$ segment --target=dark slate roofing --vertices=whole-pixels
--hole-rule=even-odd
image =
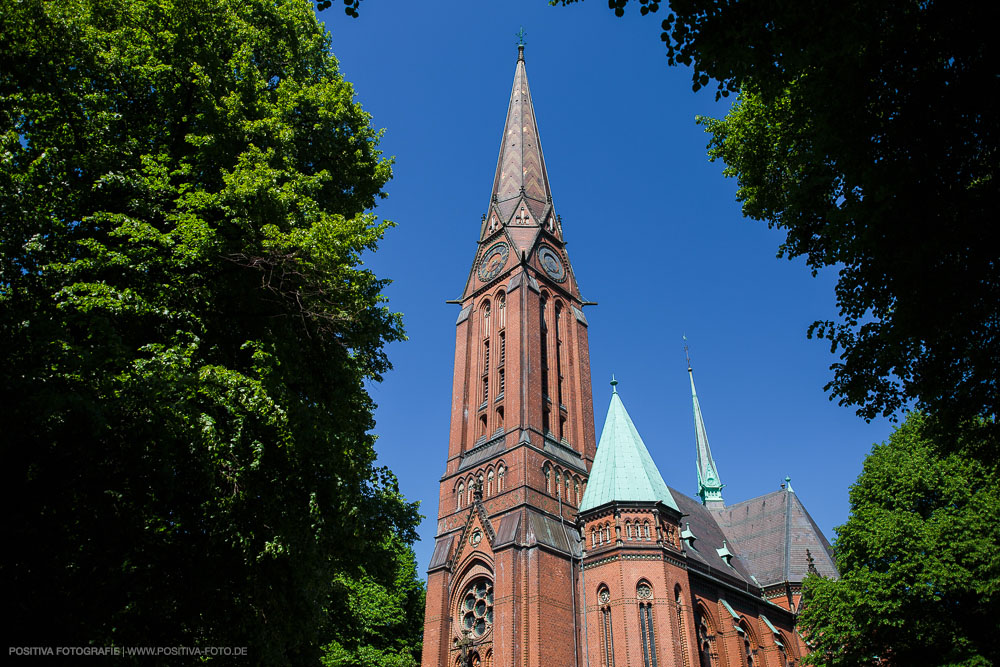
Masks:
[[[445,565],[449,558],[454,538],[454,535],[448,535],[437,538],[434,549],[428,569],[431,570]]]
[[[501,520],[499,528],[497,531],[496,540],[493,546],[494,549],[513,543],[517,543],[521,516],[519,512],[506,514]]]
[[[729,575],[752,586],[756,586],[751,578],[752,571],[748,568],[748,564],[742,559],[739,550],[730,543],[726,544],[736,556],[729,566],[716,551],[723,547],[723,540],[729,540],[717,523],[713,513],[704,507],[699,500],[692,498],[669,486],[673,497],[682,515],[680,522],[682,529],[686,527],[696,536],[693,549],[685,545],[686,554],[691,559],[722,573]]]
[[[498,201],[503,217],[502,223],[506,224],[520,201],[525,201],[533,217],[540,221],[550,199],[551,194],[525,67],[522,47],[520,48],[498,160],[493,187],[493,201]]]
[[[564,524],[553,518],[528,509],[527,514],[527,527],[525,535],[525,545],[530,547],[538,544],[542,544],[564,553],[578,557],[582,555],[582,545],[579,534],[571,524]]]
[[[732,505],[712,512],[727,537],[746,560],[751,570],[761,585],[765,586],[785,581],[800,582],[808,572],[807,550],[811,553],[817,571],[823,576],[837,578],[839,574],[833,560],[829,543],[794,491],[782,489],[768,494]]]

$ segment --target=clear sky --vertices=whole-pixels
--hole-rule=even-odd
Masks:
[[[682,335],[687,335],[709,439],[725,485],[724,498],[732,504],[777,489],[785,474],[829,540],[848,516],[848,493],[872,444],[886,439],[892,427],[887,421],[867,423],[829,400],[823,390],[835,360],[827,343],[805,338],[810,322],[836,316],[833,270],[813,278],[803,262],[775,258],[783,234],[742,217],[732,181],[706,159],[707,134],[694,122],[697,115],[724,116],[729,101],[715,103],[713,91],[691,92],[690,69],[667,66],[659,29],[667,4],[654,17],[639,17],[637,4],[624,19],[616,19],[603,0],[592,0],[568,7],[549,7],[545,0],[403,2],[398,0],[364,0],[359,20],[346,17],[338,0],[319,16],[333,33],[333,50],[376,127],[386,128],[382,150],[396,157],[395,174],[376,213],[397,223],[367,265],[394,282],[386,291],[391,309],[402,312],[409,340],[388,348],[395,369],[370,390],[377,403],[378,460],[396,471],[405,496],[422,502],[421,542],[415,545],[422,577],[433,549],[440,479],[446,459],[457,308],[444,302],[459,297],[473,260],[481,217],[488,204],[516,60],[516,31],[524,25],[527,70],[556,210],[561,214],[570,258],[584,298],[600,304],[587,309],[598,436],[608,408],[612,372],[619,378],[619,393],[668,485],[690,494],[696,491],[694,430]]]

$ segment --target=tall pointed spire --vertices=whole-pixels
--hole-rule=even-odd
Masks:
[[[724,505],[722,494],[722,482],[712,455],[693,377],[693,371],[688,357],[688,370],[692,394],[697,453],[698,495],[704,505],[710,509],[722,509]]]
[[[519,44],[515,73],[498,159],[492,191],[490,209],[481,235],[485,238],[501,227],[519,227],[519,236],[534,237],[539,228],[544,228],[557,237],[561,236],[558,220],[553,209],[551,193],[525,67],[523,44]]]

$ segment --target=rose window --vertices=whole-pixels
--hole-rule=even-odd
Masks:
[[[466,590],[461,603],[460,613],[462,628],[469,631],[474,638],[481,638],[493,624],[493,586],[487,579],[478,579],[471,583]]]

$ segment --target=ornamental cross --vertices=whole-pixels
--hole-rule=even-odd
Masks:
[[[524,37],[526,33],[522,25],[517,33],[515,35],[518,39],[518,46],[524,46],[525,44]]]
[[[463,629],[461,639],[457,638],[454,639],[454,646],[459,649],[461,653],[461,665],[465,666],[468,665],[469,660],[469,648],[474,642],[469,636],[470,631],[467,629]]]
[[[522,206],[518,214],[515,218],[519,225],[528,225],[530,222],[530,218]]]

